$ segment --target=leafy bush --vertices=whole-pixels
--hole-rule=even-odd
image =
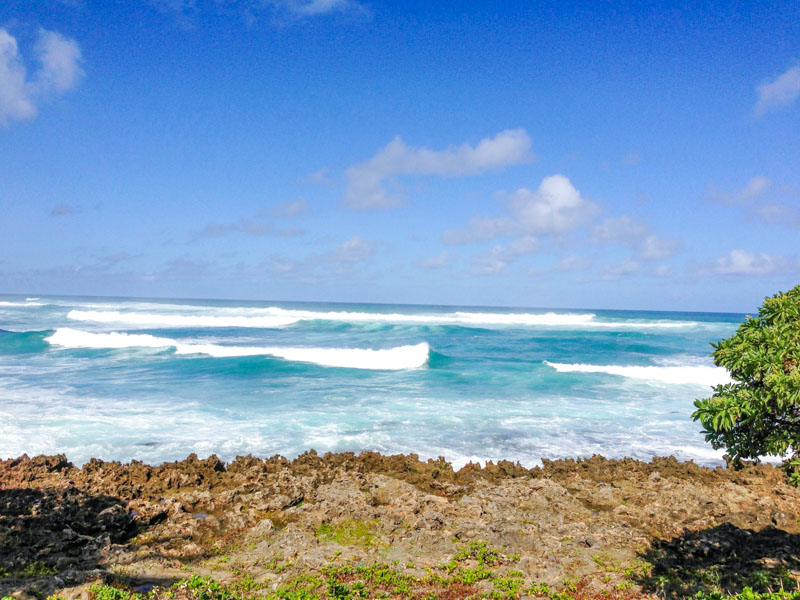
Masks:
[[[715,449],[724,448],[729,452],[731,464],[740,468],[743,459],[757,459],[764,455],[791,456],[796,459],[800,456],[800,285],[789,291],[765,298],[757,317],[748,317],[733,336],[714,344],[713,358],[716,365],[727,369],[733,382],[715,386],[712,397],[696,401],[692,418],[702,424],[706,438]],[[795,472],[794,483],[800,482],[800,477]]]

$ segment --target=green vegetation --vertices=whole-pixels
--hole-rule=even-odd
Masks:
[[[742,592],[734,595],[730,595],[719,592],[712,592],[710,593],[700,592],[694,597],[698,600],[800,600],[800,590],[788,591],[781,590],[774,592],[767,592],[761,593],[755,592],[749,588],[745,588]]]
[[[763,455],[792,455],[792,481],[796,484],[800,483],[800,364],[800,285],[789,291],[765,298],[757,317],[748,317],[733,336],[714,344],[713,358],[716,365],[726,367],[734,382],[714,387],[713,396],[695,402],[696,409],[692,416],[702,424],[706,437],[715,449],[724,448],[729,452],[732,465],[740,467],[743,459],[757,459]]]
[[[7,578],[35,578],[42,577],[54,574],[56,572],[54,568],[47,565],[43,562],[39,561],[30,563],[20,570],[12,572],[0,566],[0,579]]]
[[[244,573],[232,583],[222,583],[209,577],[194,575],[165,588],[156,587],[145,595],[131,592],[123,587],[95,584],[89,590],[91,600],[359,600],[374,599],[417,600],[454,600],[470,598],[487,598],[491,600],[515,600],[525,595],[556,600],[626,599],[636,597],[629,589],[633,585],[625,580],[625,585],[597,593],[590,592],[587,580],[565,581],[563,587],[554,589],[543,583],[530,585],[521,571],[509,569],[509,564],[519,560],[518,556],[505,554],[499,549],[489,547],[485,542],[474,542],[460,548],[451,562],[434,569],[428,569],[422,574],[409,572],[398,564],[349,562],[344,564],[330,563],[321,569],[290,576],[277,585],[272,582],[263,583]]]
[[[360,521],[349,520],[337,524],[323,523],[315,529],[315,534],[317,538],[323,541],[334,542],[344,546],[359,546],[365,548],[372,547],[378,545],[376,534],[376,523]]]

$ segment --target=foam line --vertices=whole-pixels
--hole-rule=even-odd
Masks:
[[[630,366],[575,364],[553,363],[545,360],[544,363],[560,372],[597,373],[611,374],[634,379],[657,381],[670,384],[680,384],[717,385],[732,382],[726,370],[718,367],[690,365],[682,366]]]
[[[22,302],[18,302],[0,301],[0,306],[17,307],[43,306],[45,303],[30,301]]]
[[[430,349],[428,344],[424,342],[414,345],[401,346],[389,349],[319,348],[225,346],[215,344],[206,344],[185,342],[144,334],[130,334],[118,332],[102,333],[93,333],[67,328],[59,328],[50,336],[45,338],[50,344],[67,348],[119,349],[124,348],[175,348],[176,354],[187,355],[202,354],[214,357],[271,356],[291,361],[313,363],[321,366],[378,370],[397,370],[418,368],[424,366],[428,360]]]
[[[67,318],[73,320],[106,323],[118,323],[154,327],[236,327],[273,328],[286,326],[298,322],[298,318],[279,316],[260,316],[256,317],[234,316],[186,315],[109,311],[92,311],[72,310],[67,313]]]
[[[210,315],[198,314],[172,314],[141,312],[122,312],[110,310],[71,310],[67,316],[70,320],[125,324],[153,327],[246,327],[261,328],[280,327],[301,321],[318,320],[360,323],[416,324],[479,326],[519,326],[624,329],[674,328],[697,326],[697,322],[679,321],[597,321],[594,313],[493,313],[460,311],[442,314],[417,314],[332,311],[327,312],[284,309],[275,307],[260,309],[221,309],[223,314]]]

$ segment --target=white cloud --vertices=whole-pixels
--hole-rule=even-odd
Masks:
[[[513,240],[506,245],[497,245],[487,252],[479,254],[475,258],[475,273],[484,275],[497,273],[503,271],[508,264],[523,256],[529,255],[534,253],[540,248],[539,240],[532,236],[525,236],[520,238]]]
[[[761,84],[756,87],[758,99],[755,108],[755,116],[761,116],[768,112],[778,110],[791,104],[800,96],[800,65],[790,68],[775,79]]]
[[[485,138],[473,147],[467,144],[439,151],[407,146],[398,136],[370,159],[350,167],[345,173],[347,185],[344,200],[349,207],[356,209],[384,209],[402,204],[403,198],[397,194],[387,193],[385,182],[398,175],[436,175],[444,177],[455,177],[479,174],[486,171],[524,162],[531,159],[529,135],[522,129],[502,131],[492,138]]]
[[[284,8],[300,16],[316,16],[336,12],[341,12],[361,7],[358,3],[347,0],[278,0],[273,2],[276,6]]]
[[[746,205],[755,201],[766,193],[772,186],[772,181],[768,178],[762,175],[758,175],[751,178],[743,187],[730,192],[721,192],[713,189],[709,191],[709,196],[713,199],[728,204]]]
[[[618,263],[604,265],[600,275],[600,279],[610,281],[620,279],[620,278],[637,272],[641,266],[639,262],[631,258],[628,258]]]
[[[511,209],[517,220],[525,231],[538,234],[562,233],[574,230],[589,221],[597,212],[596,206],[583,198],[567,177],[557,174],[543,179],[537,190],[533,191],[525,188],[518,189],[511,197]]]
[[[609,218],[597,225],[592,229],[591,236],[592,241],[600,243],[636,243],[648,235],[649,229],[647,225],[626,215],[614,218]]]
[[[55,32],[42,29],[34,49],[41,63],[41,68],[37,74],[35,84],[45,92],[64,92],[75,87],[84,74],[80,65],[82,58],[81,50],[75,41]]]
[[[485,241],[503,236],[513,235],[519,232],[520,227],[516,221],[509,217],[503,217],[494,219],[485,217],[473,217],[469,222],[465,229],[453,229],[444,231],[442,237],[444,243],[451,245],[467,244],[479,241]]]
[[[326,257],[329,261],[346,263],[361,262],[371,259],[374,253],[374,244],[359,235],[353,235],[352,237],[334,248]]]
[[[678,238],[664,239],[650,233],[650,228],[644,223],[625,215],[619,217],[606,219],[592,229],[590,239],[596,243],[620,244],[631,248],[637,252],[639,260],[658,260],[674,255],[679,249],[682,243]]]
[[[4,29],[0,28],[0,124],[5,124],[8,118],[22,119],[35,116],[36,110],[29,93],[26,81],[26,71],[19,53],[16,39]]]
[[[664,239],[653,235],[649,235],[642,239],[638,247],[639,257],[644,260],[660,260],[674,255],[681,248],[681,240],[677,238]]]
[[[454,254],[446,250],[444,250],[437,255],[424,259],[419,260],[416,264],[420,267],[428,269],[438,269],[443,267],[451,261],[454,255]]]
[[[544,235],[564,233],[577,229],[592,219],[597,213],[597,207],[582,197],[580,193],[565,176],[558,174],[544,178],[537,189],[520,188],[509,197],[508,201],[512,217],[505,216],[497,218],[479,217],[472,218],[465,229],[446,230],[443,234],[443,241],[448,244],[464,244],[492,239],[496,237],[520,235]]]
[[[318,184],[329,184],[334,182],[334,180],[330,175],[331,171],[329,167],[321,167],[321,168],[305,176],[303,180],[304,182]]]
[[[800,227],[800,210],[795,206],[778,202],[769,202],[753,208],[753,214],[761,221],[765,223],[781,225],[789,227]]]
[[[756,254],[740,249],[734,249],[728,255],[717,258],[711,268],[713,274],[728,276],[759,276],[768,275],[786,267],[790,261],[782,256],[763,253]]]
[[[293,218],[307,211],[307,201],[303,198],[299,198],[295,200],[277,203],[266,210],[263,214],[268,214],[276,218],[287,219]]]
[[[675,271],[672,267],[665,265],[659,265],[654,271],[654,275],[658,277],[663,278],[671,277],[675,275]]]
[[[40,65],[32,77],[29,77],[15,38],[6,29],[0,28],[0,124],[5,125],[9,119],[23,119],[36,117],[37,111],[37,104],[46,97],[63,93],[75,87],[83,76],[81,51],[76,42],[58,33],[42,29],[32,51]]]
[[[553,267],[554,270],[565,272],[588,269],[592,264],[592,260],[572,254],[566,256],[557,262]]]

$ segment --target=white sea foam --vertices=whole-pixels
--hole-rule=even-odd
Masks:
[[[421,314],[337,311],[317,311],[286,309],[277,307],[259,308],[243,308],[226,307],[213,309],[215,314],[200,312],[185,314],[106,310],[71,310],[67,316],[71,320],[153,327],[243,327],[264,328],[281,327],[301,321],[318,320],[355,323],[417,324],[434,325],[559,327],[622,329],[681,328],[698,326],[698,322],[660,320],[598,321],[594,313],[501,313],[460,311],[440,314]]]
[[[120,332],[94,333],[67,328],[60,328],[46,339],[50,344],[68,348],[86,348],[109,349],[134,348],[175,348],[176,353],[184,355],[202,354],[214,357],[271,356],[291,361],[314,363],[322,366],[378,370],[397,370],[419,368],[427,363],[430,349],[427,342],[381,350],[349,348],[258,347],[232,346],[186,342],[144,334],[129,334]]]
[[[18,302],[0,301],[0,306],[17,307],[44,306],[44,303],[38,302],[29,301],[23,302]]]
[[[731,380],[726,370],[720,367],[691,365],[677,366],[632,366],[576,364],[553,363],[548,361],[543,362],[560,372],[601,373],[616,375],[629,378],[654,381],[671,384],[717,385],[731,382]]]
[[[38,297],[29,297],[25,299],[27,300],[25,301],[37,301],[41,299]]]
[[[67,319],[82,321],[129,324],[148,327],[237,327],[270,328],[287,326],[297,322],[298,318],[278,316],[217,316],[197,314],[193,315],[160,314],[154,313],[107,311],[93,311],[71,310],[67,315]]]

